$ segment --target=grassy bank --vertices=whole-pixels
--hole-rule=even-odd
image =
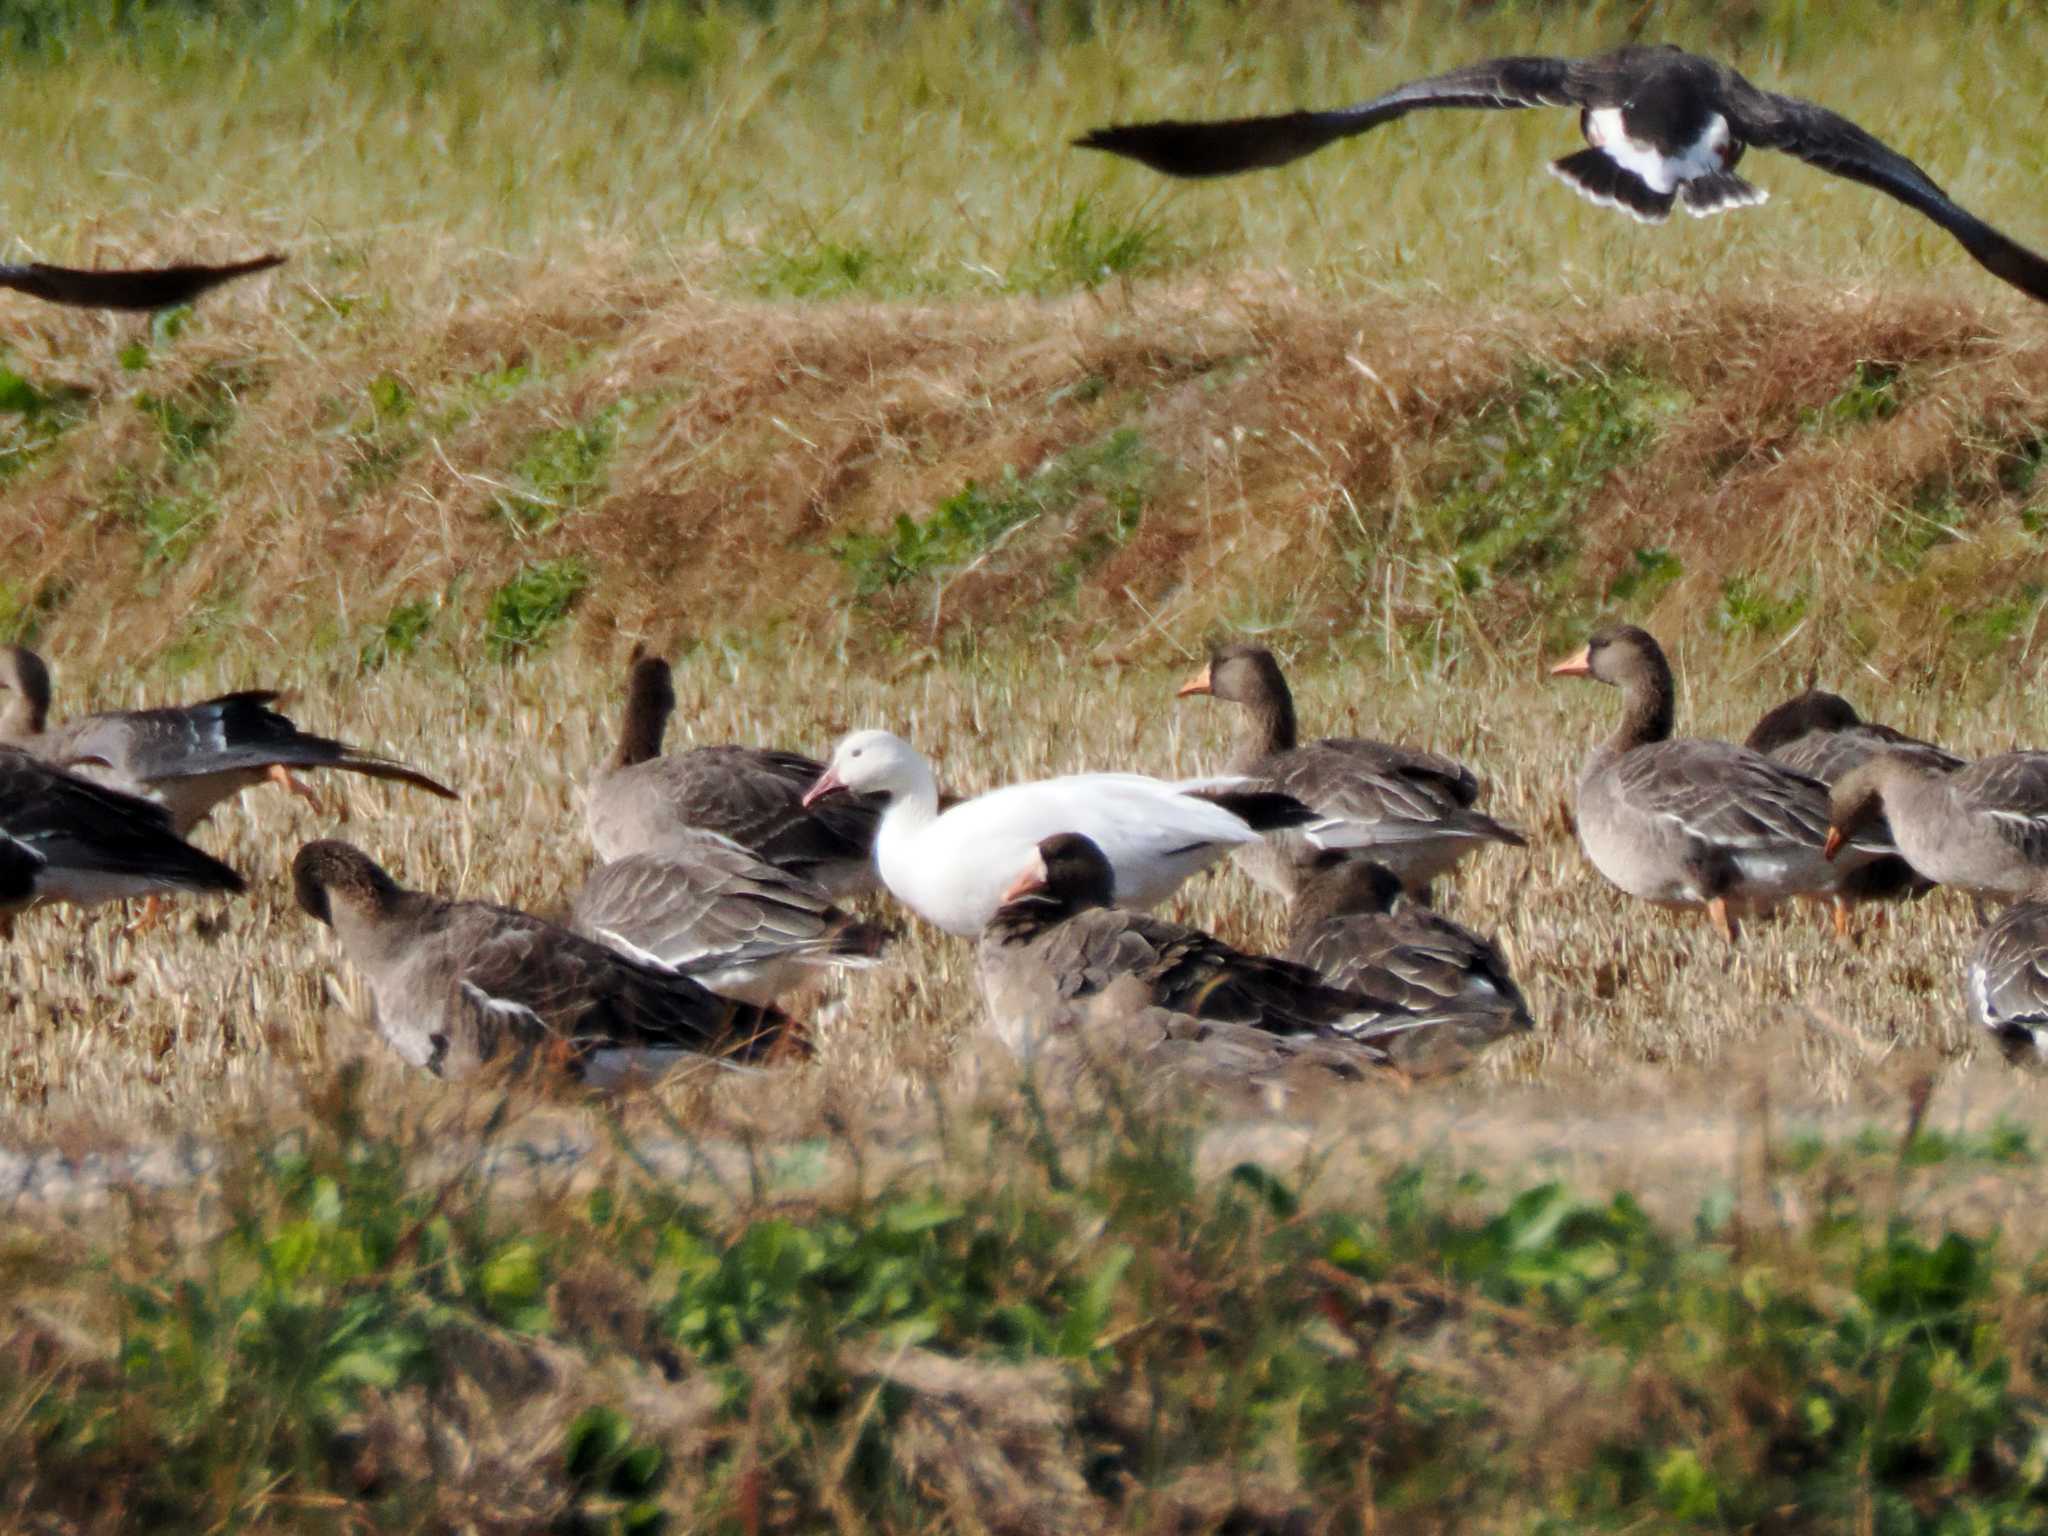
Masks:
[[[192,1208],[181,1196],[129,1200],[117,1223],[10,1249],[9,1373],[0,1373],[0,1500],[48,1529],[713,1530],[1255,1531],[1467,1529],[2035,1530],[2046,1522],[2039,1231],[1929,1230],[1909,1214],[1930,1176],[2031,1184],[2039,1148],[2022,1132],[1959,1141],[1898,1125],[1839,1142],[1763,1139],[1761,1160],[1675,1221],[1630,1197],[1425,1162],[1364,1170],[1344,1151],[1236,1162],[1212,1130],[1111,1097],[1082,1117],[1036,1100],[955,1108],[935,1131],[943,1168],[868,1169],[857,1132],[800,1142],[727,1184],[646,1179],[626,1156],[576,1179],[414,1178],[428,1126],[369,1109],[347,1075],[316,1100],[314,1122],[279,1141],[252,1139],[222,1182],[215,1243],[188,1247]]]

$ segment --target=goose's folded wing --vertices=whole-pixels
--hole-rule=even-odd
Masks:
[[[1418,110],[1441,108],[1503,109],[1585,105],[1598,98],[1598,87],[1605,77],[1597,62],[1541,57],[1508,57],[1479,63],[1410,83],[1348,108],[1212,121],[1160,121],[1095,129],[1075,141],[1078,147],[1097,149],[1134,159],[1162,173],[1179,177],[1217,176],[1282,165]]]
[[[586,935],[639,951],[662,963],[691,971],[710,959],[720,963],[751,962],[800,951],[823,942],[837,912],[826,893],[814,883],[776,868],[726,838],[716,842],[617,860],[594,871],[574,902],[575,927]]]
[[[1616,764],[1615,781],[1623,800],[1636,812],[1665,819],[1699,842],[1735,850],[1822,846],[1830,823],[1827,786],[1762,755],[1726,742],[1681,739],[1626,753]],[[1859,836],[1856,847],[1872,847],[1869,838]]]
[[[2011,909],[1986,930],[1971,959],[1968,976],[1971,1003],[1979,1024],[1990,1029],[2048,1027],[2048,908],[2028,903]]]
[[[779,1012],[722,999],[676,971],[630,958],[583,936],[508,909],[480,908],[493,918],[462,955],[461,980],[508,1011],[521,1007],[540,1020],[550,1034],[584,1050],[614,1047],[697,1050],[712,1053],[751,1054],[774,1043],[789,1022]]]

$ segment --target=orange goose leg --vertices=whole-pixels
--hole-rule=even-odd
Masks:
[[[290,793],[304,799],[316,813],[324,813],[324,805],[319,796],[308,786],[294,777],[284,764],[272,764],[266,775],[268,780]]]
[[[1739,942],[1739,926],[1724,897],[1714,897],[1707,903],[1708,911],[1716,929],[1731,947]]]

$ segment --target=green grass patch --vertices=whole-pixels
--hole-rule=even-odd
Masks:
[[[1980,606],[1959,608],[1948,615],[1949,631],[1958,650],[1969,660],[1982,660],[2000,652],[2032,628],[2040,611],[2045,588],[2038,582],[2024,582],[2016,596]]]
[[[1046,219],[1034,235],[1031,244],[1009,275],[1008,286],[1016,291],[1043,292],[1095,287],[1107,282],[1173,266],[1185,256],[1180,242],[1160,219],[1145,215],[1129,215],[1103,208],[1085,194]]]
[[[586,562],[576,556],[526,564],[492,594],[486,608],[484,642],[487,654],[494,660],[506,664],[543,649],[590,584],[592,578]]]
[[[570,515],[594,502],[604,490],[606,469],[630,410],[630,402],[615,401],[583,421],[544,431],[530,439],[509,474],[521,490],[495,498],[491,511],[522,536],[544,534]]]
[[[1105,514],[1100,526],[1086,530],[1067,559],[1074,569],[1059,580],[1077,582],[1086,565],[1129,537],[1142,519],[1144,495],[1152,470],[1137,430],[1124,428],[1055,456],[1024,477],[1010,470],[992,487],[971,482],[920,521],[903,514],[886,534],[855,534],[832,545],[832,552],[847,572],[857,598],[867,598],[910,581],[960,566],[993,547],[998,540],[1034,519],[1064,517],[1087,502],[1101,506]]]
[[[1631,605],[1640,610],[1650,608],[1668,587],[1683,575],[1683,564],[1675,553],[1661,546],[1634,550],[1629,562],[1610,584],[1606,596],[1609,603]]]
[[[1899,364],[1863,359],[1856,364],[1849,382],[1840,393],[1821,407],[1809,408],[1801,413],[1801,425],[1811,432],[1840,432],[1890,419],[1903,406],[1907,393],[1907,384]]]
[[[64,434],[90,414],[92,397],[88,390],[72,386],[39,387],[14,369],[0,364],[0,483],[17,475],[40,459]]]
[[[240,409],[239,395],[260,381],[257,369],[243,365],[210,365],[178,389],[164,393],[144,392],[136,396],[136,407],[158,430],[167,460],[174,467],[184,467],[211,455],[220,439],[231,429]]]
[[[1444,445],[1444,460],[1458,469],[1447,488],[1417,512],[1417,536],[1448,568],[1447,580],[1455,594],[1471,595],[1513,582],[1543,596],[1556,594],[1566,584],[1579,550],[1577,523],[1592,497],[1612,473],[1647,454],[1665,425],[1685,406],[1685,395],[1631,363],[1618,362],[1606,367],[1568,370],[1540,363],[1524,367],[1509,398],[1490,404],[1455,430]],[[1663,568],[1654,559],[1645,579]]]
[[[358,652],[358,665],[361,670],[374,671],[393,661],[411,658],[430,633],[441,604],[434,598],[423,598],[396,605],[379,624],[372,625],[368,638],[363,641]]]
[[[1743,573],[1724,578],[1719,605],[1714,616],[1715,627],[1723,634],[1752,638],[1769,638],[1782,634],[1804,617],[1809,602],[1803,592],[1782,593],[1766,585],[1761,579]]]
[[[221,517],[219,503],[207,495],[169,492],[142,498],[132,506],[130,520],[142,538],[142,562],[147,566],[177,567],[202,545]]]
[[[921,269],[905,250],[822,238],[806,238],[788,247],[758,251],[744,262],[741,269],[742,286],[756,295],[816,299],[861,295],[880,298],[913,296],[932,292],[943,286],[934,275]]]

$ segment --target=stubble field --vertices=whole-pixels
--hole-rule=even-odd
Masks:
[[[1333,5],[293,5],[0,10],[13,51],[0,177],[11,237],[41,258],[101,263],[289,248],[282,272],[151,324],[0,303],[0,633],[50,657],[63,712],[277,685],[302,725],[396,754],[463,790],[460,805],[325,778],[323,813],[267,789],[223,809],[196,839],[251,877],[243,900],[182,903],[140,937],[114,913],[31,913],[0,959],[0,1510],[31,1529],[805,1530],[2039,1529],[2048,1519],[2038,1086],[1971,1034],[1957,983],[1977,918],[1952,894],[1862,917],[1847,945],[1811,910],[1753,925],[1732,954],[1702,922],[1629,903],[1582,863],[1566,817],[1578,766],[1620,701],[1543,667],[1607,616],[1647,624],[1673,651],[1684,732],[1734,737],[1812,675],[1887,722],[1971,753],[2048,742],[2037,682],[2048,565],[2048,325],[1910,214],[1789,162],[1745,165],[1775,196],[1758,212],[1645,232],[1577,202],[1539,173],[1575,136],[1549,113],[1410,122],[1285,174],[1178,191],[1061,146],[1113,118],[1337,101],[1481,54],[1667,36],[1847,111],[1923,160],[1958,197],[2035,243],[2044,24],[2020,5],[1480,8]],[[844,730],[886,725],[927,750],[957,792],[1075,768],[1195,773],[1226,755],[1229,708],[1172,696],[1211,642],[1244,635],[1281,653],[1308,733],[1385,736],[1466,759],[1531,847],[1477,856],[1443,905],[1502,941],[1539,1024],[1459,1077],[1276,1102],[1164,1090],[1116,1062],[1080,1082],[1025,1080],[980,1038],[971,948],[907,919],[891,961],[818,1009],[816,1061],[760,1079],[696,1073],[611,1102],[521,1080],[451,1088],[404,1069],[367,1030],[368,998],[285,878],[301,841],[348,837],[409,885],[551,911],[588,870],[581,783],[610,746],[635,640],[677,660],[675,745],[743,740],[823,754]],[[1282,913],[1227,867],[1189,885],[1169,910],[1251,948],[1279,943]]]

